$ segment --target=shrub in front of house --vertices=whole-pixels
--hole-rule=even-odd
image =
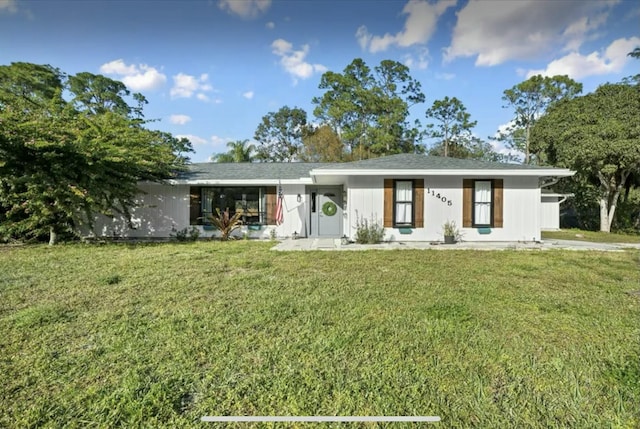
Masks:
[[[359,244],[376,244],[382,242],[384,238],[385,232],[384,228],[372,214],[370,219],[368,220],[362,216],[356,218],[356,226],[355,241]]]

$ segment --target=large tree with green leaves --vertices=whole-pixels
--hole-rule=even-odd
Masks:
[[[302,138],[304,134],[307,123],[307,114],[303,109],[295,107],[291,108],[284,106],[276,112],[270,112],[262,118],[262,120],[255,132],[254,139],[259,143],[256,158],[263,161],[278,162],[292,162],[298,160],[300,151],[302,146]]]
[[[354,159],[359,159],[382,155],[416,151],[420,136],[419,123],[408,123],[410,106],[424,102],[425,97],[421,90],[421,84],[410,76],[408,67],[395,61],[385,60],[371,70],[362,59],[355,59],[340,73],[330,71],[323,74],[319,88],[325,91],[323,95],[312,100],[315,105],[314,114],[322,123],[330,125],[350,151]]]
[[[538,152],[544,152],[552,164],[577,170],[577,180],[583,180],[594,184],[598,190],[596,203],[600,210],[600,231],[609,232],[615,215],[619,198],[632,176],[640,174],[640,86],[624,84],[606,84],[601,86],[594,92],[578,98],[564,100],[551,107],[545,115],[539,119],[531,133],[532,148]]]
[[[228,151],[224,153],[219,153],[212,156],[212,161],[219,163],[233,163],[252,162],[254,159],[255,145],[249,143],[249,139],[232,141],[231,141],[226,144]]]
[[[567,76],[544,77],[540,75],[536,75],[504,91],[502,99],[507,103],[505,108],[513,108],[514,116],[511,126],[497,138],[510,145],[514,149],[524,153],[524,164],[531,164],[530,135],[531,129],[548,108],[558,101],[565,99],[571,99],[582,92],[582,84],[574,81]]]
[[[441,100],[435,100],[431,107],[426,112],[426,117],[437,122],[427,124],[427,136],[437,140],[437,147],[441,150],[441,154],[445,157],[449,157],[449,148],[453,145],[464,147],[465,142],[470,142],[471,133],[477,122],[472,120],[463,103],[455,97],[450,98],[447,96]]]
[[[300,160],[307,162],[339,162],[349,160],[349,155],[345,151],[344,145],[340,138],[331,127],[325,124],[318,127],[308,126],[303,136],[303,145]]]
[[[51,245],[55,243],[60,233],[76,233],[83,223],[91,226],[97,213],[112,215],[119,212],[129,218],[139,192],[137,185],[138,181],[161,181],[171,177],[187,160],[181,153],[191,151],[191,145],[184,139],[177,139],[166,133],[146,129],[135,107],[127,108],[124,97],[128,94],[117,82],[91,75],[82,75],[79,79],[87,83],[82,85],[53,67],[26,63],[14,63],[0,68],[0,238],[28,238],[49,235]],[[102,101],[83,92],[94,85],[88,81],[100,81]],[[73,100],[66,100],[62,94],[72,94]]]

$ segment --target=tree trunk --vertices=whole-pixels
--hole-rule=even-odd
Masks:
[[[599,202],[600,208],[600,232],[610,232],[609,211],[607,206],[607,202],[608,202],[606,197],[601,197]]]
[[[57,234],[52,226],[51,228],[50,226],[50,232],[49,245],[51,246],[56,244],[57,242]]]
[[[614,177],[607,178],[600,172],[598,172],[598,178],[600,179],[602,195],[599,202],[600,206],[600,232],[610,232],[616,209],[618,200],[623,189],[630,174],[630,171],[623,171],[620,175],[620,180],[617,184]]]
[[[530,154],[529,150],[530,140],[530,127],[527,123],[527,125],[525,129],[525,151],[524,164],[529,164],[530,162]]]
[[[448,128],[449,127],[445,126],[444,146],[444,157],[448,157],[448,153],[449,137]]]

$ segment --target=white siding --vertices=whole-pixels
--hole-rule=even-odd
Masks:
[[[282,185],[284,197],[283,205],[284,213],[284,223],[276,228],[276,233],[277,237],[291,237],[295,231],[301,237],[307,235],[305,232],[309,227],[308,223],[307,206],[307,202],[308,198],[305,194],[305,185],[301,184]],[[296,201],[298,193],[301,197],[301,202]]]
[[[476,228],[462,228],[462,177],[432,176],[424,176],[425,181],[424,212],[424,228],[414,228],[411,234],[401,234],[397,228],[386,228],[385,240],[398,241],[443,241],[442,225],[448,221],[454,221],[461,231],[463,241],[525,241],[540,240],[540,193],[537,177],[503,177],[504,181],[503,199],[504,203],[503,218],[503,228],[491,228],[491,234],[479,234]],[[347,213],[344,231],[350,237],[354,237],[357,217],[376,218],[382,225],[384,212],[383,203],[383,177],[369,176],[367,177],[350,177],[347,186]],[[447,205],[450,199],[452,205]],[[446,201],[442,201],[443,196]],[[440,198],[435,197],[439,194]]]
[[[131,218],[133,229],[129,228],[123,215],[110,218],[100,215],[96,220],[93,231],[90,235],[101,237],[152,238],[164,238],[169,237],[173,229],[180,230],[189,226],[189,186],[179,185],[141,184],[139,187],[142,192],[137,200],[137,207],[132,210]]]
[[[541,230],[558,230],[560,226],[559,224],[560,212],[560,207],[559,198],[554,196],[546,196],[542,195],[541,210]]]

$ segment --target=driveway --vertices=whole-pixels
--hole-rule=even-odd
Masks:
[[[626,249],[640,249],[640,243],[599,243],[569,240],[546,240],[542,242],[461,242],[451,245],[446,245],[441,243],[419,242],[385,242],[380,244],[364,245],[352,243],[342,245],[340,239],[322,238],[303,238],[295,240],[286,239],[278,243],[272,250],[286,251],[338,250],[343,251],[370,250],[374,249],[381,250],[416,249],[451,250],[548,250],[555,249],[578,250],[613,251],[622,251]]]

